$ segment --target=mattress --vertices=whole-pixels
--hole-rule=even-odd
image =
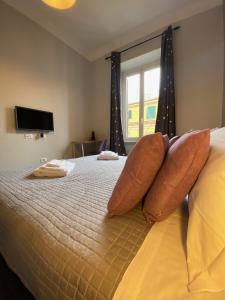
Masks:
[[[24,171],[0,173],[0,251],[6,260],[9,266],[21,279],[25,286],[29,289],[36,299],[92,299],[112,299],[117,287],[129,265],[137,253],[150,229],[150,225],[146,223],[142,215],[140,205],[126,215],[106,219],[106,209],[109,198],[124,165],[126,158],[122,157],[117,161],[97,161],[96,156],[75,159],[75,168],[69,176],[56,179],[38,179],[31,176],[31,168]]]

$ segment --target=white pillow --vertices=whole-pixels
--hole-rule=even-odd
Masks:
[[[216,128],[212,130],[211,131],[211,137],[214,139],[225,140],[225,127],[221,127],[223,128]]]
[[[221,128],[211,133],[211,148],[209,158],[190,194],[189,201],[189,218],[187,238],[187,259],[189,278],[189,291],[204,291],[217,292],[225,290],[225,128]]]

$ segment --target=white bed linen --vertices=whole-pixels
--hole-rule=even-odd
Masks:
[[[201,293],[189,293],[187,286],[188,282],[188,276],[186,258],[186,235],[188,219],[187,209],[179,209],[164,221],[156,224],[152,227],[140,249],[125,273],[120,283],[114,296],[113,300],[225,300],[225,292],[217,293],[199,292]],[[225,270],[224,277],[225,279]]]

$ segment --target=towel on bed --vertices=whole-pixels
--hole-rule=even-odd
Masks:
[[[118,160],[119,158],[118,154],[112,151],[103,151],[98,155],[97,159],[100,160]]]
[[[37,177],[63,177],[68,175],[73,169],[75,164],[71,162],[63,160],[62,161],[58,160],[53,160],[45,164],[34,170],[33,175]]]

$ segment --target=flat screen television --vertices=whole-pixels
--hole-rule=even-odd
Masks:
[[[16,125],[16,129],[26,131],[26,130],[33,131],[45,132],[54,131],[54,127],[53,114],[52,112],[43,111],[24,107],[16,106],[15,107]]]

